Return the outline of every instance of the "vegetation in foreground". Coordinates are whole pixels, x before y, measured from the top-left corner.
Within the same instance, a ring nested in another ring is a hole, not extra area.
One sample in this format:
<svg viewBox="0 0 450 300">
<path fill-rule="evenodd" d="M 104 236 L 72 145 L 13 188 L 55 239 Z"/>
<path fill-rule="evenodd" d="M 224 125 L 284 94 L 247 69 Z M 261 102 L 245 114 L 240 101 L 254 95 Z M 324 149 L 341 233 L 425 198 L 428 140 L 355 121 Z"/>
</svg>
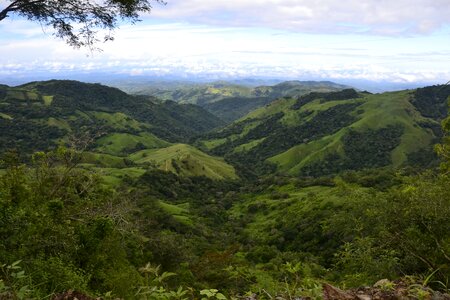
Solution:
<svg viewBox="0 0 450 300">
<path fill-rule="evenodd" d="M 215 181 L 202 177 L 187 178 L 161 171 L 151 171 L 117 189 L 101 183 L 99 175 L 76 167 L 79 158 L 75 152 L 61 148 L 49 153 L 35 153 L 32 168 L 20 164 L 13 153 L 5 158 L 6 173 L 1 176 L 0 195 L 1 215 L 0 234 L 2 242 L 0 253 L 2 260 L 0 293 L 13 298 L 47 298 L 56 293 L 71 289 L 95 296 L 147 299 L 182 299 L 192 297 L 219 299 L 255 294 L 260 298 L 306 296 L 319 299 L 322 294 L 321 283 L 327 281 L 347 288 L 370 284 L 386 277 L 385 289 L 389 288 L 393 280 L 408 274 L 412 276 L 410 290 L 420 298 L 428 289 L 414 289 L 418 280 L 423 285 L 446 291 L 450 275 L 449 260 L 450 238 L 449 234 L 450 198 L 448 164 L 444 161 L 441 174 L 430 172 L 414 176 L 406 176 L 387 170 L 345 173 L 338 177 L 314 178 L 270 177 L 250 184 Z M 448 143 L 437 147 L 444 158 L 448 154 Z"/>
</svg>

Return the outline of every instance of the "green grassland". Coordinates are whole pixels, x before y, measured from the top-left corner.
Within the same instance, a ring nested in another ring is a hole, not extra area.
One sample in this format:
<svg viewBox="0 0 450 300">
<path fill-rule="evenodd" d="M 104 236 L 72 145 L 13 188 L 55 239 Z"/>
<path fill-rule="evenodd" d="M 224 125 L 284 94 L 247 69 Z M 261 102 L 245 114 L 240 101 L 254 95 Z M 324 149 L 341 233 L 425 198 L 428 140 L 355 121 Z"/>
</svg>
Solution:
<svg viewBox="0 0 450 300">
<path fill-rule="evenodd" d="M 215 139 L 202 141 L 198 142 L 205 148 L 209 150 L 210 150 L 227 142 L 227 140 L 226 138 L 223 138 L 219 139 Z"/>
<path fill-rule="evenodd" d="M 120 168 L 124 168 L 127 167 L 125 160 L 123 157 L 116 156 L 102 153 L 88 152 L 84 152 L 82 158 L 82 162 L 88 164 L 94 165 L 100 167 Z"/>
<path fill-rule="evenodd" d="M 162 170 L 175 173 L 184 176 L 205 176 L 214 179 L 236 179 L 237 177 L 234 168 L 230 165 L 226 163 L 220 158 L 210 156 L 191 146 L 184 144 L 176 144 L 166 148 L 156 149 L 150 149 L 139 151 L 129 156 L 130 159 L 137 164 L 143 164 L 147 163 L 153 165 Z"/>
<path fill-rule="evenodd" d="M 186 225 L 191 226 L 194 224 L 193 221 L 189 212 L 189 208 L 190 204 L 188 203 L 176 204 L 178 205 L 168 203 L 163 201 L 158 202 L 161 208 L 168 213 L 178 221 L 183 224 Z"/>
<path fill-rule="evenodd" d="M 139 122 L 128 115 L 121 113 L 116 113 L 94 112 L 89 112 L 89 115 L 93 118 L 104 121 L 106 125 L 111 127 L 117 130 L 141 130 L 151 127 L 145 123 Z"/>
<path fill-rule="evenodd" d="M 136 179 L 141 176 L 146 172 L 146 168 L 136 167 L 126 167 L 122 168 L 112 167 L 99 167 L 95 165 L 86 164 L 82 164 L 81 167 L 90 170 L 95 171 L 95 173 L 100 175 L 104 184 L 111 186 L 118 186 L 123 183 L 123 180 L 127 178 Z"/>
<path fill-rule="evenodd" d="M 46 106 L 50 106 L 51 105 L 53 100 L 53 96 L 42 96 L 44 103 Z"/>
<path fill-rule="evenodd" d="M 239 152 L 248 151 L 250 150 L 262 142 L 266 138 L 260 138 L 262 139 L 252 140 L 251 142 L 244 144 L 239 145 L 238 147 L 234 148 L 234 152 Z"/>
<path fill-rule="evenodd" d="M 138 144 L 142 147 L 147 149 L 160 148 L 170 145 L 171 144 L 156 137 L 152 134 L 144 132 L 138 135 L 135 135 L 127 133 L 113 133 L 101 138 L 97 141 L 97 145 L 96 151 L 103 153 L 120 156 L 126 156 L 134 150 Z"/>
</svg>

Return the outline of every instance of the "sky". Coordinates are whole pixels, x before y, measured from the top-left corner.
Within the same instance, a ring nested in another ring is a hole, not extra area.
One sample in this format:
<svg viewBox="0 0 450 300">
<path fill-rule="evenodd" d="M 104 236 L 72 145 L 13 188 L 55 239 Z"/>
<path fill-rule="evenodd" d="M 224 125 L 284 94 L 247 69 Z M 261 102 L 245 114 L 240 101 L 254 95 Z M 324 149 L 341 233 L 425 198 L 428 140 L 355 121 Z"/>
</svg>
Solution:
<svg viewBox="0 0 450 300">
<path fill-rule="evenodd" d="M 57 78 L 80 74 L 102 73 L 135 77 L 172 77 L 190 79 L 202 78 L 207 79 L 270 78 L 308 80 L 332 80 L 338 82 L 356 80 L 405 84 L 444 83 L 450 79 L 450 0 L 167 0 L 166 6 L 154 3 L 152 13 L 141 16 L 142 21 L 134 25 L 121 24 L 115 33 L 115 40 L 97 45 L 104 51 L 91 53 L 88 49 L 74 49 L 52 36 L 52 30 L 13 15 L 0 22 L 0 78 L 24 80 L 30 77 Z M 0 0 L 0 9 L 10 1 Z"/>
</svg>

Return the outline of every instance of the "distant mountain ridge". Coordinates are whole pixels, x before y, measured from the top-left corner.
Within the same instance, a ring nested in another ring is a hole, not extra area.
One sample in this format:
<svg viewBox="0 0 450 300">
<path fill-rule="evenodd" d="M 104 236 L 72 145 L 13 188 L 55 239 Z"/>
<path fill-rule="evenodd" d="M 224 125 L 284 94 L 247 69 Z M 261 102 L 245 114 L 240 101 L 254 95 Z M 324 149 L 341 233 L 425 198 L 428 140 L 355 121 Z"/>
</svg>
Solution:
<svg viewBox="0 0 450 300">
<path fill-rule="evenodd" d="M 177 84 L 162 87 L 154 86 L 143 87 L 139 90 L 134 88 L 133 93 L 141 95 L 149 95 L 154 96 L 163 100 L 170 100 L 182 103 L 187 103 L 196 104 L 204 108 L 211 113 L 228 122 L 238 119 L 253 110 L 268 104 L 278 98 L 283 97 L 294 97 L 303 95 L 312 92 L 327 92 L 345 89 L 350 87 L 327 81 L 288 81 L 279 83 L 272 86 L 258 86 L 254 87 L 237 84 L 224 81 L 218 81 L 213 83 L 203 84 L 194 83 L 192 84 Z"/>
</svg>

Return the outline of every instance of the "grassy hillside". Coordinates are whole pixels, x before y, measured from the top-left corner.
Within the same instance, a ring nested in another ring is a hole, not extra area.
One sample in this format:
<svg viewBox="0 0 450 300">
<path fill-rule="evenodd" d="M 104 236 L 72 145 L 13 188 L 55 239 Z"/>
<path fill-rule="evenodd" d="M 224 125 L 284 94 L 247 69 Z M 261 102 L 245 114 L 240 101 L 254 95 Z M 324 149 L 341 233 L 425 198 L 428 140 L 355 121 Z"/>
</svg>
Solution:
<svg viewBox="0 0 450 300">
<path fill-rule="evenodd" d="M 98 84 L 90 84 L 73 81 L 62 81 L 52 80 L 52 81 L 28 83 L 19 87 L 7 89 L 7 93 L 2 102 L 6 103 L 5 110 L 8 111 L 8 104 L 20 103 L 22 111 L 27 110 L 27 104 L 32 103 L 46 107 L 44 114 L 54 118 L 69 117 L 79 113 L 95 112 L 85 117 L 92 122 L 112 126 L 117 130 L 122 119 L 129 121 L 130 118 L 141 123 L 152 133 L 160 138 L 174 142 L 187 141 L 190 137 L 222 125 L 221 121 L 199 107 L 191 105 L 178 105 L 172 102 L 162 103 L 157 99 L 149 97 L 137 97 L 129 95 L 115 88 L 108 87 Z M 131 130 L 136 129 L 137 123 L 133 121 L 125 130 Z M 105 114 L 113 114 L 114 116 L 109 116 Z"/>
<path fill-rule="evenodd" d="M 168 171 L 183 176 L 206 176 L 213 179 L 237 179 L 234 168 L 226 163 L 220 158 L 210 156 L 189 145 L 183 144 L 177 144 L 166 148 L 146 150 L 143 150 L 135 153 L 130 156 L 131 160 L 138 164 L 142 164 L 149 163 L 164 171 Z"/>
<path fill-rule="evenodd" d="M 295 98 L 282 98 L 253 112 L 224 128 L 206 135 L 198 141 L 198 145 L 216 155 L 225 155 L 227 160 L 243 167 L 252 165 L 255 170 L 262 172 L 274 170 L 293 175 L 320 175 L 334 173 L 344 170 L 354 170 L 366 168 L 389 166 L 399 167 L 406 165 L 429 165 L 434 159 L 432 147 L 441 136 L 439 121 L 442 114 L 431 116 L 423 113 L 427 103 L 439 107 L 445 105 L 450 89 L 446 87 L 432 87 L 427 89 L 411 90 L 379 94 L 359 93 L 351 89 L 328 93 L 313 93 Z"/>
<path fill-rule="evenodd" d="M 303 95 L 313 91 L 318 92 L 325 92 L 341 90 L 346 88 L 346 86 L 326 81 L 322 82 L 308 81 L 289 81 L 271 86 L 265 86 L 251 87 L 223 82 L 217 82 L 208 84 L 176 85 L 172 87 L 159 88 L 157 87 L 150 87 L 140 90 L 137 94 L 151 95 L 164 100 L 170 100 L 182 103 L 190 103 L 200 105 L 208 111 L 225 121 L 230 122 L 235 120 L 255 109 L 265 105 L 280 97 L 295 96 Z"/>
<path fill-rule="evenodd" d="M 0 86 L 0 128 L 2 132 L 0 139 L 0 154 L 13 148 L 29 160 L 32 153 L 54 148 L 60 145 L 74 146 L 84 150 L 83 166 L 87 168 L 103 168 L 102 173 L 111 183 L 123 179 L 128 175 L 132 177 L 140 175 L 149 167 L 160 167 L 163 158 L 149 156 L 154 165 L 144 161 L 137 162 L 133 160 L 135 152 L 144 151 L 151 152 L 158 149 L 169 149 L 161 152 L 167 155 L 167 160 L 180 165 L 180 170 L 172 168 L 167 170 L 185 176 L 205 176 L 217 179 L 235 179 L 234 169 L 219 159 L 211 157 L 191 147 L 175 145 L 171 143 L 185 142 L 194 136 L 212 129 L 222 124 L 220 120 L 198 106 L 164 102 L 152 98 L 131 96 L 117 89 L 95 84 L 89 84 L 73 81 L 54 81 L 35 82 L 16 87 Z M 184 164 L 185 158 L 176 155 L 180 154 L 193 159 L 188 159 L 188 164 Z"/>
</svg>

